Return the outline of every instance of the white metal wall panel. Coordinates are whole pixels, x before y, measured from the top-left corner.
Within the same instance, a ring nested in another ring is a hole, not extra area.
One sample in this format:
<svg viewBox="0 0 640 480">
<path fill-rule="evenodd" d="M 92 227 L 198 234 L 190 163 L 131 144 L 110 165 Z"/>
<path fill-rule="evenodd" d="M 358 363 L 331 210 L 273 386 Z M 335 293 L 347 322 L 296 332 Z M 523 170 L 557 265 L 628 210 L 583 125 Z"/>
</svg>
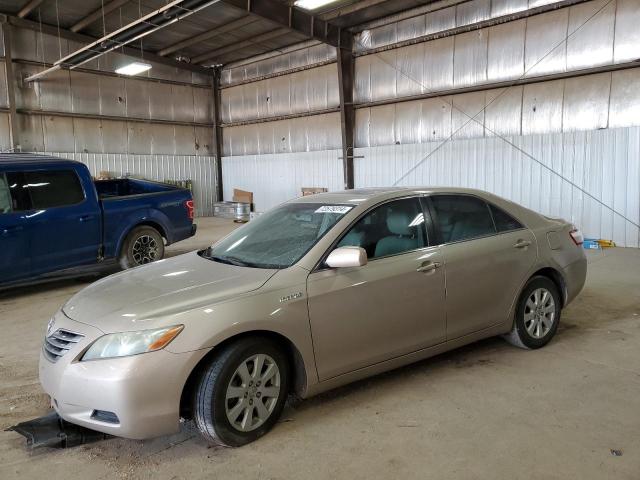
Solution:
<svg viewBox="0 0 640 480">
<path fill-rule="evenodd" d="M 354 96 L 358 103 L 404 97 L 422 93 L 510 80 L 525 76 L 532 77 L 611 64 L 615 61 L 628 61 L 637 57 L 638 34 L 629 21 L 639 15 L 640 0 L 594 0 L 589 2 L 482 29 L 362 56 L 356 57 L 355 88 Z M 401 22 L 370 30 L 371 46 L 379 46 L 414 34 L 422 28 L 417 16 L 409 23 Z M 453 21 L 457 26 L 489 17 L 488 2 L 477 0 L 457 5 L 458 21 Z M 425 19 L 425 32 L 430 29 Z M 407 33 L 399 34 L 406 27 Z"/>
<path fill-rule="evenodd" d="M 497 135 L 528 135 L 532 134 L 606 128 L 610 125 L 616 127 L 640 125 L 640 67 L 611 73 L 603 73 L 483 91 L 357 109 L 355 139 L 357 147 L 385 145 L 400 143 L 420 143 L 445 138 L 467 123 L 455 136 L 459 138 Z M 477 121 L 469 122 L 469 115 L 477 117 Z M 451 109 L 452 100 L 455 108 Z M 483 128 L 483 121 L 488 128 Z"/>
<path fill-rule="evenodd" d="M 486 108 L 485 113 L 485 135 L 489 136 L 494 135 L 520 135 L 522 124 L 522 110 L 523 86 L 513 86 L 515 87 L 490 90 L 485 91 Z"/>
<path fill-rule="evenodd" d="M 100 115 L 100 87 L 95 76 L 84 72 L 70 71 L 72 112 L 76 113 Z"/>
<path fill-rule="evenodd" d="M 484 108 L 486 104 L 485 99 L 485 91 L 457 95 L 453 97 L 452 120 L 452 132 L 455 138 L 465 138 L 480 137 L 484 136 L 485 113 Z"/>
<path fill-rule="evenodd" d="M 453 87 L 454 67 L 454 49 L 455 37 L 446 37 L 424 44 L 424 59 L 423 82 L 425 92 L 433 92 L 441 90 L 449 89 Z M 361 57 L 356 60 L 356 65 L 359 60 L 366 57 Z"/>
<path fill-rule="evenodd" d="M 72 151 L 85 153 L 90 152 L 103 152 L 101 125 L 101 120 L 73 118 L 73 139 L 75 144 Z"/>
<path fill-rule="evenodd" d="M 609 103 L 611 83 L 611 73 L 603 73 L 601 74 L 565 79 L 563 110 L 563 131 L 599 129 L 606 128 L 608 124 Z"/>
<path fill-rule="evenodd" d="M 456 25 L 460 26 L 463 25 L 467 25 L 480 22 L 489 19 L 491 14 L 491 0 L 472 0 L 474 1 L 462 3 L 456 6 Z"/>
<path fill-rule="evenodd" d="M 7 90 L 6 71 L 4 61 L 0 59 L 0 106 L 4 107 L 8 107 L 8 95 Z"/>
<path fill-rule="evenodd" d="M 639 123 L 640 109 L 640 76 L 635 69 L 612 72 L 611 96 L 609 110 L 609 127 L 620 127 Z"/>
<path fill-rule="evenodd" d="M 568 32 L 569 9 L 561 9 L 540 15 L 534 16 L 527 19 L 527 30 L 525 50 L 525 71 L 527 76 L 533 76 L 566 71 L 566 39 Z"/>
<path fill-rule="evenodd" d="M 640 25 L 640 0 L 617 0 L 617 10 L 615 22 L 615 36 L 614 61 L 617 63 L 632 61 L 638 58 L 638 47 L 640 44 L 640 28 L 637 27 Z"/>
<path fill-rule="evenodd" d="M 488 28 L 456 35 L 455 40 L 454 67 L 454 87 L 462 87 L 486 82 L 487 76 Z"/>
<path fill-rule="evenodd" d="M 339 106 L 339 96 L 337 80 L 337 67 L 335 63 L 314 68 L 246 84 L 229 87 L 221 90 L 221 111 L 222 121 L 227 123 L 321 110 Z"/>
<path fill-rule="evenodd" d="M 640 224 L 640 127 L 511 137 L 507 139 L 539 161 L 541 165 L 499 138 L 461 139 L 449 142 L 440 148 L 438 142 L 408 145 L 395 145 L 357 148 L 355 163 L 355 187 L 389 186 L 408 173 L 398 185 L 440 185 L 478 188 L 489 191 L 522 204 L 544 214 L 563 217 L 579 225 L 588 237 L 612 239 L 620 246 L 640 247 L 640 231 L 634 224 Z"/>
<path fill-rule="evenodd" d="M 11 148 L 10 136 L 9 119 L 9 113 L 0 113 L 0 151 L 5 151 Z"/>
<path fill-rule="evenodd" d="M 523 90 L 522 113 L 522 135 L 549 132 L 560 132 L 562 129 L 562 115 L 564 91 L 564 80 L 557 80 L 553 81 L 525 85 Z"/>
<path fill-rule="evenodd" d="M 262 76 L 276 74 L 283 71 L 304 67 L 331 61 L 336 59 L 336 51 L 333 47 L 323 44 L 317 44 L 309 45 L 309 42 L 305 42 L 302 46 L 291 51 L 270 57 L 248 62 L 244 62 L 238 65 L 226 67 L 222 70 L 221 77 L 221 84 L 224 86 L 248 80 Z"/>
<path fill-rule="evenodd" d="M 265 122 L 254 124 L 227 127 L 223 128 L 223 146 L 224 156 L 246 155 L 313 151 L 340 148 L 341 144 L 340 117 L 338 112 L 326 114 L 314 115 L 293 119 Z"/>
<path fill-rule="evenodd" d="M 494 18 L 527 10 L 528 6 L 528 0 L 491 0 L 491 17 Z"/>
<path fill-rule="evenodd" d="M 149 114 L 150 118 L 169 121 L 174 119 L 174 115 L 172 102 L 168 101 L 172 96 L 172 85 L 158 82 L 148 82 L 147 87 L 149 94 Z M 210 121 L 209 116 L 205 115 L 203 116 L 199 116 L 199 121 L 205 122 Z M 205 90 L 199 89 L 206 95 L 210 94 Z"/>
<path fill-rule="evenodd" d="M 213 204 L 216 198 L 215 173 L 215 158 L 206 156 L 160 155 L 139 155 L 104 153 L 71 153 L 47 152 L 47 154 L 64 158 L 76 160 L 85 163 L 93 175 L 97 175 L 100 171 L 106 171 L 115 176 L 125 176 L 129 175 L 157 181 L 174 180 L 191 180 L 193 185 L 193 196 L 196 206 L 196 216 L 213 216 Z"/>
<path fill-rule="evenodd" d="M 512 22 L 498 25 L 489 29 L 488 59 L 487 76 L 489 81 L 499 81 L 507 79 L 513 79 L 521 77 L 524 72 L 524 53 L 526 25 L 526 20 L 520 20 Z"/>
<path fill-rule="evenodd" d="M 100 114 L 112 116 L 127 116 L 127 93 L 124 78 L 102 76 L 98 76 L 97 79 L 100 91 Z"/>
<path fill-rule="evenodd" d="M 341 150 L 326 150 L 322 151 L 295 153 L 222 157 L 223 184 L 225 200 L 231 200 L 234 188 L 250 191 L 254 193 L 254 202 L 256 211 L 262 212 L 290 199 L 301 196 L 301 187 L 323 187 L 333 191 L 343 189 L 343 176 L 342 161 L 338 158 L 341 154 Z"/>
<path fill-rule="evenodd" d="M 588 67 L 613 63 L 614 29 L 616 15 L 616 2 L 608 0 L 596 0 L 583 4 L 575 5 L 569 9 L 569 21 L 568 28 L 569 38 L 567 42 L 567 70 L 573 70 Z"/>
</svg>

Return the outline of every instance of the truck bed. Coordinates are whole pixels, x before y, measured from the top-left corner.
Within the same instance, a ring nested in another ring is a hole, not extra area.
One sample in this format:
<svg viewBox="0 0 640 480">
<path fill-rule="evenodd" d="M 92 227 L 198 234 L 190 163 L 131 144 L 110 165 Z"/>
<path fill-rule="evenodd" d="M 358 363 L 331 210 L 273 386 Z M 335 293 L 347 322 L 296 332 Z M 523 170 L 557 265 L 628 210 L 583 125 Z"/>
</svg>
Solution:
<svg viewBox="0 0 640 480">
<path fill-rule="evenodd" d="M 97 192 L 100 199 L 104 199 L 116 197 L 123 197 L 135 195 L 139 195 L 163 192 L 174 190 L 180 190 L 180 188 L 172 185 L 146 180 L 126 178 L 124 179 L 102 180 L 98 180 L 94 182 L 96 187 Z"/>
</svg>

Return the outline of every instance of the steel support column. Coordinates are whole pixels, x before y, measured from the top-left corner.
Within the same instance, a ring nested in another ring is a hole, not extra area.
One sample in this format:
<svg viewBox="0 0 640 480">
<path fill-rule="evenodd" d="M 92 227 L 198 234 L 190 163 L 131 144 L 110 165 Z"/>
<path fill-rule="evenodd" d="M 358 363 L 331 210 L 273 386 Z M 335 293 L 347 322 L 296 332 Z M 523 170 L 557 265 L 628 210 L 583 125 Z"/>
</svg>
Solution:
<svg viewBox="0 0 640 480">
<path fill-rule="evenodd" d="M 15 92 L 15 79 L 13 67 L 12 52 L 12 37 L 11 39 L 12 27 L 6 21 L 1 24 L 3 41 L 5 52 L 5 70 L 7 85 L 9 115 L 10 137 L 11 150 L 15 151 L 19 151 L 21 147 L 20 142 L 19 128 L 17 116 Z"/>
<path fill-rule="evenodd" d="M 355 62 L 352 50 L 353 42 L 353 36 L 345 32 L 341 32 L 341 47 L 337 49 L 339 92 L 341 125 L 342 143 L 342 155 L 344 175 L 344 181 L 345 189 L 354 189 L 354 167 L 353 163 L 354 153 L 354 145 L 355 111 L 353 101 Z"/>
<path fill-rule="evenodd" d="M 213 96 L 213 149 L 216 159 L 216 164 L 215 175 L 217 195 L 217 201 L 223 201 L 222 159 L 223 149 L 221 118 L 221 102 L 220 85 L 221 67 L 214 68 L 212 92 Z"/>
</svg>

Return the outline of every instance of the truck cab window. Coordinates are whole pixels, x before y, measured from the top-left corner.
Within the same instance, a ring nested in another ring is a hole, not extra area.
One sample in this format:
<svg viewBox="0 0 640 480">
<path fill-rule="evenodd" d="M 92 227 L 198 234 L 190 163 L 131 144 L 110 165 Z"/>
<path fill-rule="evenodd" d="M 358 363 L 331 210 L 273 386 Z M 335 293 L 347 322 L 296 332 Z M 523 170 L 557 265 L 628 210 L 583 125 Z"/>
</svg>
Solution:
<svg viewBox="0 0 640 480">
<path fill-rule="evenodd" d="M 29 192 L 33 209 L 43 209 L 78 204 L 84 200 L 84 193 L 78 177 L 74 171 L 70 170 L 58 170 L 54 171 L 28 171 L 24 173 L 25 181 L 25 189 Z"/>
<path fill-rule="evenodd" d="M 6 213 L 10 213 L 13 209 L 10 190 L 7 181 L 5 174 L 0 174 L 0 214 Z"/>
</svg>

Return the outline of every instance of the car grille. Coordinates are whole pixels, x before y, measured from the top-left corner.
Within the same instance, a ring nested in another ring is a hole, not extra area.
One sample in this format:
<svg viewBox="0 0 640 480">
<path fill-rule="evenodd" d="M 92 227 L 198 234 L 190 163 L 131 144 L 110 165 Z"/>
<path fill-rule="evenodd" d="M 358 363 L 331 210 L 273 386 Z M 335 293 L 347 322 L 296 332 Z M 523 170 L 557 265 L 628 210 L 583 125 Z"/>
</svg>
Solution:
<svg viewBox="0 0 640 480">
<path fill-rule="evenodd" d="M 85 336 L 65 329 L 58 329 L 49 336 L 45 338 L 43 349 L 45 355 L 50 361 L 55 362 L 61 357 L 63 356 L 81 340 Z"/>
</svg>

